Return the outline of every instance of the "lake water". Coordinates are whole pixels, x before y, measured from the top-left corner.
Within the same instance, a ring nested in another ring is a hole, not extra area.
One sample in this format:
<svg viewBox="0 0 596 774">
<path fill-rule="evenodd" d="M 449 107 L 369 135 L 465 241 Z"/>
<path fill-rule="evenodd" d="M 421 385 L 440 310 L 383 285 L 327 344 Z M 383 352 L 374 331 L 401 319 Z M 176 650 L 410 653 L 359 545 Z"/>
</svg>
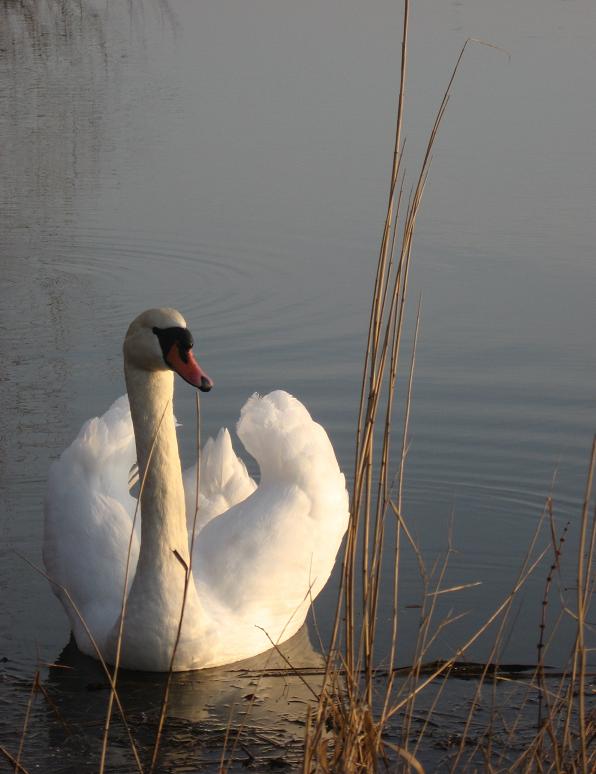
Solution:
<svg viewBox="0 0 596 774">
<path fill-rule="evenodd" d="M 0 657 L 5 657 L 4 682 L 16 714 L 1 725 L 3 743 L 21 727 L 35 666 L 56 660 L 70 638 L 65 616 L 46 583 L 20 556 L 41 564 L 42 506 L 48 465 L 70 442 L 85 419 L 101 413 L 123 390 L 120 344 L 129 321 L 145 307 L 169 305 L 180 309 L 194 332 L 201 360 L 217 386 L 202 402 L 204 433 L 235 424 L 241 405 L 252 392 L 282 387 L 299 397 L 329 432 L 345 475 L 351 479 L 355 424 L 371 290 L 386 201 L 399 73 L 401 9 L 387 0 L 212 2 L 177 0 L 111 4 L 22 2 L 0 6 L 0 183 L 2 411 L 0 415 Z M 430 564 L 446 550 L 451 516 L 454 548 L 444 586 L 482 583 L 445 599 L 437 620 L 450 609 L 468 615 L 437 640 L 429 657 L 447 657 L 481 624 L 509 591 L 550 492 L 559 530 L 568 522 L 561 594 L 573 593 L 574 554 L 591 438 L 596 428 L 596 260 L 596 173 L 594 75 L 596 68 L 596 7 L 589 1 L 521 0 L 439 3 L 419 0 L 412 11 L 405 133 L 407 179 L 414 181 L 431 123 L 463 41 L 470 35 L 504 48 L 510 55 L 477 44 L 467 50 L 437 143 L 414 246 L 406 349 L 419 293 L 423 296 L 406 479 L 406 517 Z M 504 661 L 535 662 L 540 609 L 550 558 L 520 594 L 507 630 Z M 418 625 L 419 584 L 415 559 L 406 553 L 403 561 L 401 665 L 408 662 Z M 188 722 L 201 720 L 192 694 L 201 684 L 201 707 L 219 707 L 225 676 L 180 681 L 177 696 Z M 180 437 L 184 460 L 193 459 L 194 394 L 179 382 L 175 410 L 188 431 Z M 337 586 L 336 576 L 316 602 L 322 638 L 329 634 Z M 573 628 L 564 622 L 548 657 L 555 666 L 565 663 L 572 642 Z M 295 647 L 307 661 L 320 662 L 307 634 Z M 480 661 L 490 653 L 490 638 L 480 641 L 468 655 Z M 380 658 L 389 633 L 381 625 Z M 69 695 L 54 674 L 58 696 Z"/>
</svg>

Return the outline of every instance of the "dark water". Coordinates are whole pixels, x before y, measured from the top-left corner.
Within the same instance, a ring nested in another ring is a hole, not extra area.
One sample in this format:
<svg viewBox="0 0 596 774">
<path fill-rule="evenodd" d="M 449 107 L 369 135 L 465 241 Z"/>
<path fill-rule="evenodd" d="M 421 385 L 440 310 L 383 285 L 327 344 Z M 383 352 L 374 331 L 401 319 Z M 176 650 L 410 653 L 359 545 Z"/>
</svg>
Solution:
<svg viewBox="0 0 596 774">
<path fill-rule="evenodd" d="M 353 437 L 370 292 L 385 203 L 399 65 L 400 12 L 391 2 L 209 2 L 177 1 L 98 5 L 7 0 L 0 5 L 1 271 L 0 558 L 0 651 L 19 728 L 36 664 L 57 659 L 69 637 L 65 616 L 43 580 L 18 554 L 39 565 L 46 469 L 89 416 L 100 414 L 123 390 L 119 347 L 128 322 L 145 307 L 171 304 L 182 311 L 195 334 L 202 361 L 218 386 L 203 402 L 205 433 L 233 424 L 247 395 L 281 386 L 300 397 L 328 430 L 348 478 L 352 467 Z M 591 2 L 416 3 L 412 16 L 406 134 L 408 176 L 413 180 L 431 121 L 462 43 L 470 34 L 501 46 L 512 56 L 479 45 L 467 51 L 437 146 L 414 247 L 410 314 L 421 291 L 423 303 L 406 482 L 406 517 L 430 564 L 446 550 L 452 514 L 454 552 L 443 587 L 481 581 L 481 585 L 444 597 L 436 622 L 450 609 L 468 615 L 439 638 L 428 656 L 445 658 L 481 624 L 511 588 L 548 494 L 553 493 L 557 527 L 569 521 L 560 594 L 573 594 L 573 561 L 589 447 L 596 424 L 594 334 L 596 321 L 595 126 L 596 12 Z M 520 594 L 505 634 L 504 660 L 534 662 L 546 564 Z M 404 555 L 400 663 L 407 663 L 417 630 L 420 598 L 415 557 Z M 572 627 L 564 622 L 548 654 L 553 664 L 564 664 L 572 641 Z M 321 635 L 328 635 L 335 595 L 333 581 L 316 604 Z M 180 384 L 175 411 L 184 424 L 193 427 L 193 394 Z M 221 677 L 195 702 L 179 690 L 185 707 L 217 704 Z M 183 456 L 191 460 L 194 439 L 191 431 L 181 437 Z M 488 658 L 490 637 L 472 648 L 472 658 Z M 380 628 L 381 657 L 389 629 Z"/>
</svg>

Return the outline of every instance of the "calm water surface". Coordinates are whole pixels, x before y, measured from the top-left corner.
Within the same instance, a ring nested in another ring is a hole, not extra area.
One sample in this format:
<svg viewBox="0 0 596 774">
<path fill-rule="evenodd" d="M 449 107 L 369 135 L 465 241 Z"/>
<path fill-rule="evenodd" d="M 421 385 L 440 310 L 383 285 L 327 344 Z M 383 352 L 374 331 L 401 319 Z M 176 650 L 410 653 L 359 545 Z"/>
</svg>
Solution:
<svg viewBox="0 0 596 774">
<path fill-rule="evenodd" d="M 65 1 L 41 12 L 34 2 L 7 2 L 0 7 L 1 282 L 0 551 L 0 657 L 7 658 L 5 684 L 18 713 L 1 731 L 6 740 L 20 726 L 36 663 L 57 660 L 69 637 L 66 618 L 45 582 L 19 555 L 41 563 L 42 504 L 48 467 L 89 416 L 98 415 L 123 391 L 120 348 L 127 324 L 143 308 L 168 304 L 181 309 L 194 333 L 202 361 L 217 386 L 202 402 L 205 433 L 233 425 L 247 395 L 281 387 L 299 396 L 330 433 L 343 469 L 351 476 L 354 427 L 372 278 L 384 212 L 399 66 L 400 10 L 391 2 L 196 2 L 185 0 L 96 6 Z M 570 521 L 566 551 L 572 559 L 591 437 L 596 427 L 594 332 L 596 325 L 594 85 L 596 66 L 596 10 L 591 2 L 425 2 L 413 8 L 405 137 L 408 174 L 413 180 L 431 121 L 464 38 L 476 36 L 505 48 L 511 56 L 478 45 L 467 51 L 437 146 L 414 249 L 410 316 L 421 291 L 423 302 L 406 485 L 406 516 L 430 564 L 446 550 L 451 516 L 454 548 L 445 585 L 482 584 L 446 599 L 437 616 L 451 609 L 468 615 L 438 639 L 430 656 L 446 657 L 480 624 L 510 589 L 550 491 L 559 527 Z M 521 595 L 506 635 L 505 660 L 534 662 L 546 566 Z M 179 681 L 177 697 L 187 720 L 226 718 L 212 707 L 234 703 L 232 682 L 221 675 Z M 418 623 L 419 585 L 414 557 L 404 555 L 401 663 L 408 663 Z M 180 382 L 175 411 L 189 430 L 181 435 L 182 456 L 192 459 L 194 394 Z M 328 636 L 335 596 L 334 579 L 316 604 L 321 635 Z M 564 663 L 572 640 L 564 625 L 549 654 L 552 663 Z M 295 648 L 301 659 L 319 662 L 306 633 Z M 479 642 L 471 656 L 487 658 L 489 640 Z M 302 733 L 292 712 L 286 716 L 296 738 Z M 573 592 L 570 573 L 561 593 Z M 388 630 L 381 631 L 380 658 Z"/>
</svg>

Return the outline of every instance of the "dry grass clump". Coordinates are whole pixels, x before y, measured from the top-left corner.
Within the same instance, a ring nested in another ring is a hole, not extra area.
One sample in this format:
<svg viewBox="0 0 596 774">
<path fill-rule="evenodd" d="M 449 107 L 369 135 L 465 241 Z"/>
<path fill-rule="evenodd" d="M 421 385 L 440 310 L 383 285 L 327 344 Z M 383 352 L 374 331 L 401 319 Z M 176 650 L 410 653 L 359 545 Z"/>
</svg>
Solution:
<svg viewBox="0 0 596 774">
<path fill-rule="evenodd" d="M 404 3 L 401 69 L 394 151 L 388 201 L 373 294 L 358 421 L 351 510 L 334 631 L 327 658 L 327 667 L 319 701 L 308 717 L 303 772 L 369 772 L 386 769 L 423 772 L 418 753 L 430 742 L 432 728 L 442 721 L 434 715 L 454 677 L 462 676 L 462 659 L 469 649 L 490 627 L 497 628 L 489 659 L 472 673 L 477 681 L 468 713 L 457 733 L 451 736 L 441 770 L 459 771 L 484 769 L 492 771 L 589 771 L 594 762 L 595 715 L 586 708 L 587 682 L 586 614 L 592 597 L 595 521 L 589 516 L 595 452 L 593 447 L 581 523 L 577 565 L 577 602 L 575 610 L 563 610 L 578 623 L 570 670 L 559 675 L 559 687 L 553 690 L 553 677 L 545 675 L 545 616 L 554 573 L 558 571 L 563 535 L 557 535 L 551 507 L 545 509 L 512 590 L 480 628 L 445 662 L 427 664 L 429 648 L 439 633 L 460 617 L 454 615 L 434 624 L 438 596 L 462 590 L 465 586 L 443 587 L 451 547 L 442 561 L 429 572 L 406 524 L 402 497 L 420 302 L 408 372 L 399 381 L 405 385 L 401 447 L 397 463 L 392 462 L 393 411 L 400 363 L 400 350 L 414 231 L 429 170 L 433 145 L 447 106 L 450 90 L 469 39 L 461 50 L 431 131 L 418 178 L 404 205 L 404 177 L 401 171 L 403 144 L 401 139 L 406 75 L 409 2 Z M 536 670 L 520 669 L 519 675 L 499 666 L 499 656 L 512 605 L 524 583 L 550 553 L 551 545 L 554 558 L 546 584 Z M 404 539 L 416 555 L 424 589 L 415 659 L 404 680 L 403 671 L 395 668 L 398 628 L 400 558 Z M 375 667 L 374 653 L 382 562 L 393 568 L 391 643 L 388 668 L 381 675 Z M 498 688 L 515 678 L 517 691 L 525 690 L 516 719 L 500 722 L 496 698 Z M 509 754 L 520 745 L 516 735 L 529 716 L 529 696 L 540 696 L 538 725 L 517 755 Z M 475 719 L 488 700 L 492 708 L 482 734 L 477 732 Z M 421 696 L 432 691 L 433 696 L 418 719 L 417 710 Z M 398 715 L 401 727 L 398 742 L 391 738 Z M 392 535 L 392 551 L 387 547 L 386 533 Z M 540 544 L 546 527 L 547 545 Z"/>
</svg>

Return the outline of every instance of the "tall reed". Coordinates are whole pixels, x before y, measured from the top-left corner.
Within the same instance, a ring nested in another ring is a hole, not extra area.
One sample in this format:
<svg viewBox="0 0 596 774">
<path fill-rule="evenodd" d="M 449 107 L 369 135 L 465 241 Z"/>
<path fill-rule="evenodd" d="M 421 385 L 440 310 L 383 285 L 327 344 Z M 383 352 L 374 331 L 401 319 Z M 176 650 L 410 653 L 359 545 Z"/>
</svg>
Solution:
<svg viewBox="0 0 596 774">
<path fill-rule="evenodd" d="M 449 100 L 449 93 L 468 41 L 463 46 L 446 89 L 429 136 L 417 181 L 404 204 L 404 177 L 401 172 L 404 145 L 402 135 L 408 54 L 409 1 L 404 1 L 400 73 L 395 134 L 387 205 L 374 285 L 362 379 L 357 428 L 351 508 L 334 629 L 328 655 L 326 680 L 306 743 L 305 772 L 315 765 L 325 767 L 325 756 L 319 754 L 329 713 L 341 715 L 336 720 L 343 731 L 336 737 L 332 765 L 346 770 L 373 769 L 383 752 L 379 724 L 372 714 L 375 634 L 387 519 L 395 519 L 395 541 L 393 547 L 393 614 L 391 652 L 391 666 L 395 657 L 398 627 L 399 571 L 403 527 L 402 500 L 415 348 L 412 353 L 397 479 L 391 465 L 391 447 L 396 384 L 401 371 L 400 354 L 414 233 L 432 157 L 432 149 Z M 387 686 L 386 707 L 392 684 L 391 677 Z M 420 316 L 420 306 L 416 324 L 416 339 Z M 345 675 L 345 685 L 339 678 L 340 672 Z"/>
<path fill-rule="evenodd" d="M 424 771 L 417 755 L 424 742 L 424 735 L 446 682 L 442 682 L 417 737 L 411 730 L 418 695 L 451 674 L 458 660 L 494 623 L 497 627 L 489 659 L 478 671 L 478 684 L 452 760 L 451 770 L 455 772 L 477 760 L 464 755 L 483 686 L 490 678 L 494 695 L 499 675 L 499 658 L 512 605 L 524 585 L 549 553 L 549 544 L 541 545 L 544 524 L 549 523 L 544 512 L 513 587 L 480 628 L 463 643 L 448 660 L 426 667 L 425 658 L 439 632 L 459 618 L 451 615 L 432 630 L 438 596 L 460 590 L 466 586 L 443 588 L 450 550 L 433 572 L 429 572 L 407 525 L 403 508 L 404 469 L 408 451 L 409 423 L 416 347 L 420 318 L 419 303 L 409 369 L 402 366 L 400 357 L 414 234 L 431 163 L 433 147 L 449 101 L 450 91 L 469 42 L 498 47 L 472 38 L 465 41 L 457 59 L 431 129 L 416 182 L 404 203 L 403 149 L 402 133 L 408 56 L 408 30 L 410 3 L 405 0 L 396 126 L 386 211 L 374 283 L 358 413 L 351 509 L 334 624 L 319 701 L 307 719 L 303 772 L 371 772 L 391 761 L 409 771 Z M 559 761 L 575 759 L 587 772 L 589 735 L 593 732 L 594 718 L 589 718 L 584 696 L 587 656 L 585 640 L 586 614 L 593 589 L 594 525 L 587 524 L 594 465 L 593 450 L 582 516 L 578 562 L 577 621 L 577 637 L 566 692 L 560 691 L 567 711 L 563 716 L 558 708 L 559 734 L 553 733 L 554 711 L 549 712 L 536 739 L 549 733 Z M 404 540 L 411 546 L 418 561 L 424 588 L 424 600 L 414 662 L 399 694 L 394 690 L 399 622 L 400 560 Z M 381 688 L 375 678 L 375 646 L 383 562 L 392 566 L 391 638 L 387 676 Z M 392 447 L 398 381 L 404 385 L 401 443 L 396 462 Z M 403 713 L 401 744 L 390 743 L 382 734 L 398 713 Z M 475 755 L 494 756 L 489 746 L 473 745 Z M 579 745 L 569 729 L 577 714 Z M 536 758 L 531 745 L 519 765 Z M 538 675 L 532 681 L 532 689 L 541 690 Z M 394 533 L 391 547 L 386 546 L 388 532 Z M 487 739 L 495 719 L 491 716 Z M 435 590 L 429 587 L 434 576 Z"/>
</svg>

